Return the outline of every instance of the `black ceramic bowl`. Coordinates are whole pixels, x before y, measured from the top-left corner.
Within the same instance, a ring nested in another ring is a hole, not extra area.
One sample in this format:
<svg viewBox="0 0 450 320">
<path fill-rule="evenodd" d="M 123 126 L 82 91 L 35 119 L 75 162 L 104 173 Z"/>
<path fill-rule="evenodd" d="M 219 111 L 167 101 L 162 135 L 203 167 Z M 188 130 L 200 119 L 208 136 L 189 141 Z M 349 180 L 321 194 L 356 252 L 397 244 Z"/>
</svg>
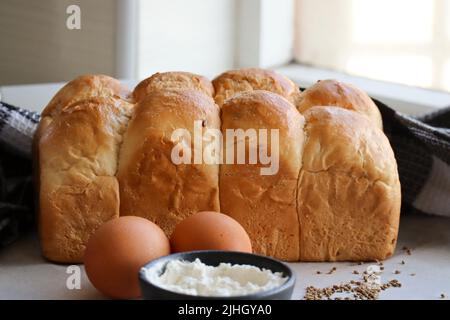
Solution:
<svg viewBox="0 0 450 320">
<path fill-rule="evenodd" d="M 142 267 L 139 276 L 142 298 L 149 300 L 191 300 L 193 299 L 200 300 L 286 300 L 291 298 L 295 282 L 295 276 L 290 268 L 284 263 L 268 257 L 252 254 L 239 252 L 225 251 L 193 251 L 173 254 L 156 259 Z M 205 265 L 217 266 L 221 263 L 242 264 L 252 265 L 261 268 L 267 269 L 273 272 L 280 272 L 289 279 L 281 286 L 268 290 L 246 295 L 228 297 L 208 296 L 197 296 L 179 293 L 164 289 L 150 282 L 146 276 L 146 272 L 154 272 L 159 275 L 163 273 L 168 262 L 174 260 L 194 261 L 198 257 Z"/>
</svg>

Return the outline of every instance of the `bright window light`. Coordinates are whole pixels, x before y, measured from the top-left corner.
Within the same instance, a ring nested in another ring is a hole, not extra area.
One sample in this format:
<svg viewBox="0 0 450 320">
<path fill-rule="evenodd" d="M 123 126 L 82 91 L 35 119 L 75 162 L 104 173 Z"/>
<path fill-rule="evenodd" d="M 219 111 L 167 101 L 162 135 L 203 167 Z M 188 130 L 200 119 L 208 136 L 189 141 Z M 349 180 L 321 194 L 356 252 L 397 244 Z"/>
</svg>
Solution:
<svg viewBox="0 0 450 320">
<path fill-rule="evenodd" d="M 450 91 L 450 58 L 449 61 L 448 59 L 444 65 L 443 72 L 443 79 L 444 89 L 448 91 Z"/>
<path fill-rule="evenodd" d="M 426 56 L 390 55 L 353 55 L 349 57 L 346 68 L 349 72 L 358 75 L 385 81 L 401 83 L 414 86 L 429 87 L 432 83 L 432 59 Z"/>
<path fill-rule="evenodd" d="M 403 43 L 425 43 L 431 41 L 433 33 L 433 17 L 434 1 L 429 0 L 352 0 L 351 4 L 352 14 L 352 38 L 356 43 L 367 44 L 379 44 L 383 45 Z"/>
<path fill-rule="evenodd" d="M 298 62 L 323 68 L 327 68 L 377 80 L 387 81 L 433 89 L 450 91 L 450 0 L 296 0 L 296 19 L 295 58 Z"/>
</svg>

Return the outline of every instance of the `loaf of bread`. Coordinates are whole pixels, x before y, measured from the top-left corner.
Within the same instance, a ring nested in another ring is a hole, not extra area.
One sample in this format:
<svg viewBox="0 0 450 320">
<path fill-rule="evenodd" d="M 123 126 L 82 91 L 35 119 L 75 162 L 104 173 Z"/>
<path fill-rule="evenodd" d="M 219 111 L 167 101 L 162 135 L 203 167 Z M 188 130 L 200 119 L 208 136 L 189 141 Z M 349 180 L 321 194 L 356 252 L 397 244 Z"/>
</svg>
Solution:
<svg viewBox="0 0 450 320">
<path fill-rule="evenodd" d="M 43 112 L 40 126 L 35 137 L 38 151 L 38 163 L 39 201 L 40 205 L 39 224 L 41 243 L 44 256 L 53 261 L 62 262 L 78 262 L 82 260 L 86 242 L 91 234 L 104 222 L 119 216 L 119 186 L 115 175 L 117 170 L 119 150 L 125 128 L 134 106 L 125 100 L 130 94 L 114 79 L 103 76 L 84 76 L 74 80 L 60 90 Z"/>
<path fill-rule="evenodd" d="M 169 236 L 177 224 L 188 216 L 200 211 L 220 211 L 218 178 L 219 170 L 219 164 L 193 163 L 195 153 L 202 155 L 202 150 L 194 149 L 194 121 L 198 120 L 201 132 L 207 129 L 215 129 L 220 130 L 220 122 L 219 109 L 212 98 L 199 91 L 193 90 L 163 90 L 153 92 L 136 105 L 136 109 L 128 127 L 121 150 L 118 174 L 117 173 L 120 189 L 120 211 L 122 215 L 134 215 L 147 218 L 159 225 Z M 191 150 L 190 163 L 173 163 L 172 158 L 172 151 L 178 143 L 188 144 Z M 172 139 L 172 133 L 179 128 L 186 130 L 186 134 L 181 133 L 176 139 Z M 205 148 L 207 142 L 203 140 Z"/>
<path fill-rule="evenodd" d="M 306 122 L 305 129 L 306 139 L 302 159 L 303 165 L 299 175 L 297 199 L 300 228 L 300 261 L 329 261 L 350 260 L 363 261 L 388 258 L 394 251 L 397 237 L 401 197 L 399 180 L 395 158 L 388 140 L 382 131 L 361 115 L 342 108 L 328 107 L 313 107 L 304 113 Z"/>
<path fill-rule="evenodd" d="M 247 231 L 252 241 L 252 247 L 256 252 L 290 261 L 299 261 L 299 229 L 296 200 L 297 181 L 301 166 L 304 137 L 303 129 L 304 119 L 294 106 L 281 96 L 267 91 L 257 90 L 238 94 L 226 101 L 222 108 L 222 130 L 231 129 L 256 130 L 265 129 L 267 136 L 271 137 L 271 129 L 278 129 L 278 139 L 274 141 L 270 140 L 266 148 L 268 155 L 272 151 L 279 151 L 279 158 L 275 174 L 262 174 L 261 167 L 269 167 L 260 163 L 253 165 L 232 164 L 226 163 L 221 166 L 220 177 L 220 201 L 222 211 L 239 221 Z M 223 153 L 228 154 L 230 148 L 237 152 L 236 141 L 226 139 Z M 257 149 L 251 150 L 251 144 L 245 143 L 247 159 L 251 152 L 259 153 Z M 248 131 L 248 139 L 258 139 L 259 137 L 251 135 L 252 131 Z M 275 143 L 278 150 L 271 148 Z M 264 138 L 257 142 L 264 142 Z"/>
<path fill-rule="evenodd" d="M 186 72 L 158 73 L 143 81 L 131 93 L 115 79 L 104 76 L 85 76 L 75 79 L 58 92 L 45 109 L 35 139 L 36 179 L 40 205 L 39 219 L 41 244 L 44 256 L 56 262 L 81 262 L 87 240 L 99 225 L 120 215 L 137 215 L 155 222 L 170 236 L 176 224 L 197 211 L 221 211 L 239 221 L 249 234 L 255 252 L 288 261 L 355 261 L 385 259 L 393 253 L 397 238 L 400 210 L 400 186 L 394 154 L 382 129 L 380 113 L 369 97 L 359 89 L 333 80 L 322 81 L 301 93 L 292 81 L 271 71 L 256 69 L 243 69 L 224 73 L 211 82 L 204 77 Z M 217 137 L 208 132 L 221 135 L 218 156 L 204 151 L 217 143 Z"/>
<path fill-rule="evenodd" d="M 382 120 L 380 112 L 373 101 L 366 93 L 352 85 L 340 82 L 336 80 L 320 80 L 312 86 L 301 93 L 297 98 L 295 103 L 298 109 L 302 113 L 315 106 L 336 106 L 358 112 L 366 117 L 379 128 L 382 128 Z"/>
<path fill-rule="evenodd" d="M 269 70 L 254 68 L 246 68 L 242 69 L 228 71 L 223 73 L 214 79 L 213 82 L 215 93 L 214 99 L 219 106 L 222 106 L 225 100 L 240 92 L 259 90 L 267 90 L 278 94 L 284 97 L 294 103 L 298 97 L 299 93 L 299 88 L 289 79 L 281 75 Z"/>
</svg>

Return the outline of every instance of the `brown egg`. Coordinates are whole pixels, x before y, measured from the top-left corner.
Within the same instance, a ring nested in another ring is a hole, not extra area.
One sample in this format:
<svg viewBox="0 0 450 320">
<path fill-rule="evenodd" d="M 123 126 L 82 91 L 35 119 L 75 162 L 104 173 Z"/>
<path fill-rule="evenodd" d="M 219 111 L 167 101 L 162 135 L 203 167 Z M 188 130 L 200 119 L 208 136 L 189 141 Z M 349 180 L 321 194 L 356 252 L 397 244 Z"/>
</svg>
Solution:
<svg viewBox="0 0 450 320">
<path fill-rule="evenodd" d="M 100 227 L 91 237 L 88 242 L 84 258 L 85 269 L 89 279 L 98 290 L 111 298 L 122 299 L 136 298 L 140 296 L 140 290 L 138 278 L 138 273 L 141 267 L 146 263 L 156 258 L 170 254 L 170 247 L 169 240 L 161 229 L 155 224 L 144 218 L 132 216 L 125 216 L 107 222 Z"/>
<path fill-rule="evenodd" d="M 177 225 L 170 239 L 171 247 L 173 252 L 180 252 L 196 250 L 222 250 L 233 251 L 252 252 L 252 248 L 250 238 L 242 226 L 234 219 L 224 214 L 216 212 L 205 211 L 199 212 L 187 218 Z"/>
</svg>

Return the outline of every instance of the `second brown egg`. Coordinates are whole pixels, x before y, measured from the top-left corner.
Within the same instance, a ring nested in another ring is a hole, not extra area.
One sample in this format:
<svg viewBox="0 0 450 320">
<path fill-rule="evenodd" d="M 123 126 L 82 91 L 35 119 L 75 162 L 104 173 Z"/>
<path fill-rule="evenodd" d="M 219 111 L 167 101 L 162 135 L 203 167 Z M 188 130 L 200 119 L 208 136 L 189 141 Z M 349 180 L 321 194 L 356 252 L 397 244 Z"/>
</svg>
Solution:
<svg viewBox="0 0 450 320">
<path fill-rule="evenodd" d="M 247 233 L 241 225 L 234 219 L 222 213 L 209 211 L 199 212 L 185 219 L 177 225 L 172 235 L 170 240 L 172 252 L 181 252 L 199 250 L 222 250 L 231 251 L 252 252 L 252 248 L 250 239 Z"/>
</svg>

